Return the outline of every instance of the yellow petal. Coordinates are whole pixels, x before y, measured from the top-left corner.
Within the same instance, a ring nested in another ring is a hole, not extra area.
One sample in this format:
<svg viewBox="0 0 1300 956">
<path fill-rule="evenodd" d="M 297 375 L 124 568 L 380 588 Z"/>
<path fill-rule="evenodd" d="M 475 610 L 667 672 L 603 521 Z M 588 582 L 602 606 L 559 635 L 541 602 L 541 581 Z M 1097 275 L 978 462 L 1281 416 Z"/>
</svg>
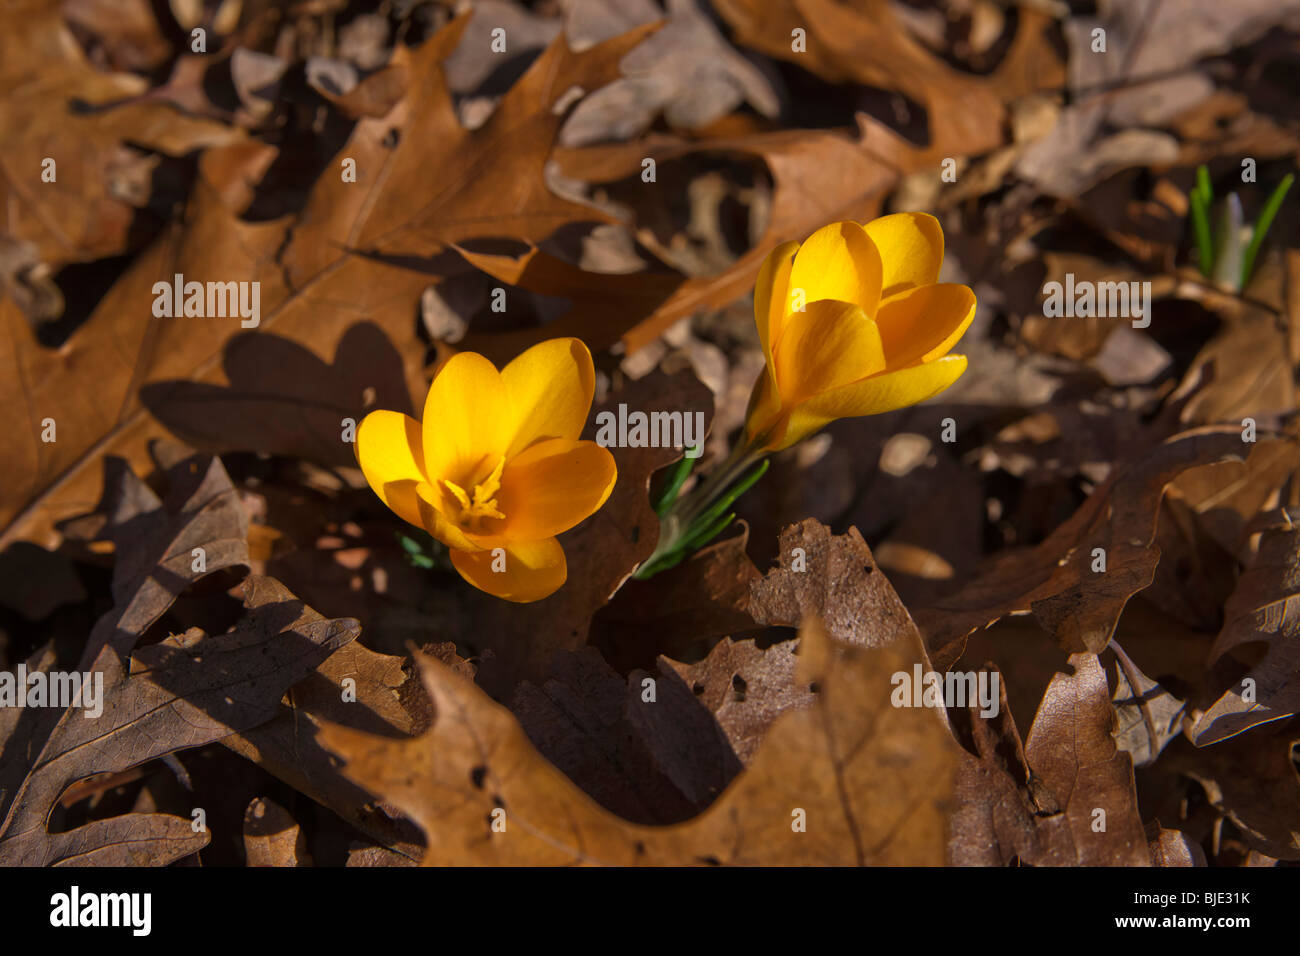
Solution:
<svg viewBox="0 0 1300 956">
<path fill-rule="evenodd" d="M 908 212 L 880 217 L 866 224 L 865 231 L 876 246 L 883 264 L 882 289 L 881 296 L 886 297 L 908 288 L 937 282 L 943 258 L 944 240 L 941 227 L 934 217 L 924 213 Z"/>
<path fill-rule="evenodd" d="M 507 463 L 502 475 L 497 507 L 505 515 L 496 532 L 508 540 L 532 540 L 551 537 L 565 531 L 587 518 L 602 506 L 614 487 L 617 471 L 612 453 L 593 442 L 568 439 L 549 439 L 535 444 Z"/>
<path fill-rule="evenodd" d="M 882 300 L 877 316 L 877 320 L 889 369 L 899 369 L 921 362 L 927 362 L 946 354 L 959 340 L 973 320 L 977 300 L 971 289 L 963 285 L 945 283 L 919 286 L 901 292 Z"/>
<path fill-rule="evenodd" d="M 537 344 L 516 357 L 500 372 L 509 404 L 515 417 L 505 453 L 508 460 L 536 441 L 554 438 L 576 439 L 581 434 L 591 407 L 595 383 L 593 363 L 586 345 L 578 338 L 555 338 Z"/>
<path fill-rule="evenodd" d="M 792 410 L 788 430 L 773 450 L 787 448 L 837 419 L 879 414 L 925 401 L 946 389 L 964 372 L 967 362 L 965 355 L 948 355 L 933 362 L 880 375 L 815 395 Z"/>
<path fill-rule="evenodd" d="M 774 374 L 765 371 L 756 382 L 751 394 L 746 414 L 745 430 L 748 440 L 752 443 L 767 443 L 768 434 L 776 425 L 781 412 L 779 395 L 776 387 Z"/>
<path fill-rule="evenodd" d="M 503 454 L 508 441 L 513 415 L 500 374 L 490 361 L 478 353 L 462 352 L 449 358 L 436 374 L 426 399 L 422 424 L 425 470 L 431 480 L 450 479 L 463 487 L 474 482 L 477 476 L 473 474 L 489 460 L 493 462 Z"/>
<path fill-rule="evenodd" d="M 886 366 L 880 333 L 875 322 L 866 316 L 859 306 L 843 301 L 822 300 L 809 303 L 805 312 L 790 317 L 774 350 L 781 405 L 789 407 L 817 393 L 856 381 L 884 370 Z"/>
<path fill-rule="evenodd" d="M 755 320 L 763 351 L 770 368 L 772 359 L 772 345 L 778 337 L 783 317 L 789 309 L 789 282 L 795 253 L 799 247 L 798 242 L 786 242 L 776 247 L 765 259 L 760 269 L 754 291 Z"/>
<path fill-rule="evenodd" d="M 535 541 L 506 543 L 498 550 L 486 550 L 475 553 L 453 550 L 450 555 L 453 565 L 465 580 L 482 591 L 513 602 L 524 603 L 543 599 L 558 590 L 566 580 L 567 568 L 563 549 L 553 537 Z M 493 571 L 494 563 L 503 570 Z"/>
<path fill-rule="evenodd" d="M 825 299 L 852 303 L 860 306 L 868 316 L 874 316 L 880 297 L 882 274 L 881 256 L 863 228 L 855 222 L 847 221 L 828 225 L 816 231 L 801 245 L 795 257 L 789 280 L 789 300 L 794 300 L 801 289 L 805 304 Z M 790 301 L 786 301 L 784 311 L 790 313 Z"/>
<path fill-rule="evenodd" d="M 418 526 L 422 525 L 416 488 L 425 478 L 421 463 L 423 459 L 421 425 L 410 417 L 396 411 L 376 410 L 368 414 L 359 425 L 356 433 L 355 452 L 366 480 L 382 501 L 405 521 Z"/>
</svg>

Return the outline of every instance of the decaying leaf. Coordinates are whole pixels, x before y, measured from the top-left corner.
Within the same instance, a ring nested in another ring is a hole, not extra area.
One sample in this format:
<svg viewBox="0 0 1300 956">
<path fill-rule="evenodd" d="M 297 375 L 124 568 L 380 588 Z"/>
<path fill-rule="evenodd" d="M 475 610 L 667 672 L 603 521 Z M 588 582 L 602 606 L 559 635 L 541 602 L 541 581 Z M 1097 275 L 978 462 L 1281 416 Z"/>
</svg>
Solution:
<svg viewBox="0 0 1300 956">
<path fill-rule="evenodd" d="M 1197 746 L 1211 745 L 1261 724 L 1289 717 L 1300 711 L 1300 637 L 1297 633 L 1297 616 L 1300 612 L 1300 531 L 1283 512 L 1283 525 L 1264 532 L 1254 561 L 1239 580 L 1224 609 L 1224 625 L 1211 650 L 1211 661 L 1218 660 L 1244 644 L 1263 641 L 1268 649 L 1265 655 L 1198 717 L 1190 732 Z"/>
<path fill-rule="evenodd" d="M 751 760 L 771 725 L 783 713 L 812 706 L 816 699 L 813 689 L 798 680 L 798 661 L 793 640 L 761 648 L 753 641 L 735 641 L 724 637 L 701 662 L 688 665 L 662 658 L 659 664 L 660 672 L 670 667 L 706 708 L 710 710 L 730 742 L 737 757 L 746 764 Z"/>
<path fill-rule="evenodd" d="M 250 577 L 244 585 L 247 615 L 229 634 L 209 635 L 196 628 L 135 651 L 126 663 L 112 646 L 105 646 L 85 671 L 102 681 L 102 716 L 91 719 L 86 707 L 68 708 L 32 761 L 30 772 L 7 801 L 0 836 L 0 860 L 7 865 L 162 865 L 198 850 L 208 842 L 207 830 L 192 831 L 189 820 L 165 814 L 134 815 L 96 821 L 66 832 L 49 833 L 46 818 L 65 788 L 90 774 L 121 771 L 158 757 L 213 742 L 271 719 L 284 692 L 339 647 L 356 638 L 359 629 L 355 621 L 329 621 L 304 606 L 273 579 Z"/>
<path fill-rule="evenodd" d="M 189 821 L 159 813 L 99 820 L 66 832 L 50 833 L 46 827 L 50 810 L 69 786 L 92 775 L 118 773 L 176 751 L 214 742 L 272 719 L 282 695 L 334 651 L 354 640 L 360 629 L 354 620 L 329 621 L 304 605 L 274 579 L 251 576 L 244 583 L 245 614 L 227 634 L 208 634 L 198 627 L 137 647 L 144 634 L 170 610 L 184 589 L 201 578 L 247 562 L 244 513 L 220 461 L 199 456 L 181 459 L 169 469 L 170 495 L 165 503 L 120 463 L 110 463 L 100 533 L 116 546 L 113 591 L 115 606 L 97 621 L 76 670 L 93 689 L 65 709 L 35 709 L 21 712 L 4 741 L 6 759 L 0 859 L 32 865 L 67 863 L 165 863 L 193 852 L 207 843 L 207 830 L 190 830 Z M 57 671 L 47 657 L 42 666 Z"/>
<path fill-rule="evenodd" d="M 1031 612 L 1067 651 L 1088 648 L 1098 653 L 1109 641 L 1127 599 L 1150 583 L 1159 555 L 1153 545 L 1159 503 L 1169 482 L 1188 468 L 1246 454 L 1239 428 L 1206 428 L 1182 434 L 1153 450 L 1149 455 L 1112 475 L 1067 522 L 1036 548 L 1006 555 L 959 591 L 918 612 L 917 618 L 937 668 L 944 671 L 960 656 L 967 635 L 1005 615 Z"/>
<path fill-rule="evenodd" d="M 255 142 L 208 149 L 200 162 L 200 177 L 179 235 L 165 235 L 135 260 L 60 352 L 42 348 L 11 297 L 0 298 L 7 347 L 0 354 L 0 397 L 10 406 L 42 410 L 25 428 L 10 431 L 1 446 L 16 475 L 0 496 L 0 545 L 21 538 L 49 540 L 52 524 L 95 498 L 99 481 L 92 454 L 111 449 L 139 468 L 145 464 L 147 439 L 164 434 L 137 397 L 138 386 L 155 383 L 150 402 L 155 408 L 179 388 L 181 398 L 196 397 L 192 386 L 177 386 L 178 379 L 220 385 L 220 364 L 244 318 L 157 318 L 151 311 L 156 281 L 179 274 L 197 281 L 233 276 L 259 284 L 260 314 L 257 329 L 303 345 L 325 364 L 333 362 L 337 345 L 359 321 L 377 324 L 400 356 L 410 395 L 422 392 L 425 348 L 417 337 L 413 315 L 423 290 L 435 281 L 426 268 L 401 265 L 475 238 L 540 239 L 566 223 L 604 219 L 597 210 L 550 193 L 541 174 L 562 116 L 552 110 L 572 86 L 591 87 L 615 76 L 619 57 L 649 31 L 646 27 L 574 55 L 560 37 L 505 97 L 485 126 L 470 133 L 459 125 L 441 68 L 467 20 L 464 16 L 411 52 L 399 48 L 393 66 L 408 77 L 408 94 L 383 117 L 360 120 L 336 160 L 356 163 L 355 182 L 335 170 L 319 179 L 300 213 L 263 221 L 241 218 L 278 151 Z M 281 380 L 275 402 L 292 413 L 310 408 L 320 386 L 309 378 Z M 387 363 L 368 365 L 359 384 L 381 394 L 392 390 Z M 41 422 L 46 415 L 58 422 L 59 442 L 41 442 Z M 227 367 L 264 367 L 271 358 L 227 358 Z M 251 353 L 274 347 L 254 337 L 237 346 Z M 424 203 L 412 205 L 411 195 L 425 195 L 431 182 L 438 188 Z M 93 367 L 95 395 L 78 385 Z M 482 210 L 509 207 L 505 217 Z M 435 181 L 427 173 L 435 162 L 440 170 Z"/>
<path fill-rule="evenodd" d="M 1168 773 L 1180 774 L 1199 783 L 1210 804 L 1239 827 L 1250 847 L 1277 859 L 1300 860 L 1300 783 L 1293 757 L 1298 737 L 1292 721 L 1265 725 L 1200 749 L 1183 739 L 1174 741 L 1162 756 L 1159 765 Z"/>
<path fill-rule="evenodd" d="M 1181 732 L 1186 702 L 1177 698 L 1158 683 L 1141 672 L 1116 644 L 1111 642 L 1119 661 L 1112 700 L 1117 719 L 1116 742 L 1119 749 L 1128 753 L 1137 767 L 1153 763 L 1163 748 Z"/>
<path fill-rule="evenodd" d="M 557 654 L 549 678 L 539 686 L 526 681 L 517 687 L 510 706 L 527 736 L 540 753 L 604 808 L 630 821 L 649 824 L 673 823 L 689 818 L 707 807 L 742 767 L 709 710 L 694 698 L 691 689 L 669 673 L 658 674 L 646 684 L 646 675 L 639 671 L 623 679 L 591 648 Z"/>
<path fill-rule="evenodd" d="M 127 72 L 102 72 L 93 68 L 62 18 L 61 5 L 37 0 L 5 0 L 0 11 L 7 28 L 0 35 L 0 136 L 6 146 L 0 158 L 0 206 L 6 209 L 3 232 L 34 244 L 41 260 L 52 266 L 119 254 L 127 248 L 134 209 L 123 192 L 123 166 L 135 161 L 126 143 L 176 156 L 195 150 L 241 140 L 243 133 L 211 120 L 190 116 L 168 104 L 140 97 L 149 85 L 144 78 Z"/>
<path fill-rule="evenodd" d="M 271 867 L 292 867 L 311 865 L 311 858 L 306 849 L 304 836 L 301 829 L 286 809 L 268 798 L 256 798 L 248 807 L 245 816 L 243 840 L 248 866 Z"/>
<path fill-rule="evenodd" d="M 1154 834 L 1150 836 L 1149 847 L 1152 865 L 1159 867 L 1175 867 L 1206 866 L 1206 858 L 1203 849 L 1182 831 L 1161 827 L 1156 820 L 1154 827 Z"/>
<path fill-rule="evenodd" d="M 693 820 L 667 828 L 635 826 L 603 810 L 536 752 L 511 714 L 438 663 L 421 660 L 421 670 L 440 717 L 426 735 L 411 741 L 388 741 L 334 726 L 323 728 L 324 744 L 344 758 L 348 776 L 395 804 L 419 824 L 428 837 L 427 864 L 758 864 L 788 861 L 829 864 L 937 864 L 943 859 L 949 786 L 957 754 L 943 722 L 929 709 L 892 707 L 890 677 L 919 659 L 920 645 L 905 632 L 895 632 L 896 646 L 866 650 L 833 643 L 815 626 L 804 630 L 800 680 L 819 687 L 815 706 L 780 717 L 749 766 L 708 811 Z"/>
<path fill-rule="evenodd" d="M 1003 693 L 1000 710 L 992 719 L 983 718 L 973 707 L 969 715 L 978 758 L 965 753 L 959 769 L 950 858 L 956 865 L 1003 865 L 1015 859 L 1029 865 L 1150 865 L 1147 843 L 1137 805 L 1132 760 L 1116 748 L 1113 733 L 1114 718 L 1106 676 L 1095 655 L 1078 653 L 1070 657 L 1073 675 L 1057 674 L 1049 684 L 1023 749 Z"/>
</svg>

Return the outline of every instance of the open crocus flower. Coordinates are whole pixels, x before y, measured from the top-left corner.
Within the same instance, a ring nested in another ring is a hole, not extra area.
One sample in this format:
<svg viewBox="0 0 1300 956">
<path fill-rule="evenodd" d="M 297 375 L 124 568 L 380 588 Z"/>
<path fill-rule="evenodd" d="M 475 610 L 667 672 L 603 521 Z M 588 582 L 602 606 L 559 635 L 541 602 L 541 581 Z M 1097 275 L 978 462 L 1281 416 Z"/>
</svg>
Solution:
<svg viewBox="0 0 1300 956">
<path fill-rule="evenodd" d="M 567 580 L 565 553 L 555 538 L 602 507 L 618 477 L 612 454 L 594 442 L 578 439 L 590 411 L 594 390 L 594 369 L 589 351 L 578 338 L 556 338 L 529 348 L 500 371 L 484 356 L 469 351 L 454 355 L 438 370 L 426 398 L 422 423 L 398 412 L 381 410 L 368 413 L 356 432 L 356 454 L 371 489 L 398 515 L 448 546 L 454 567 L 466 581 L 485 592 L 516 602 L 536 601 L 553 593 Z"/>
<path fill-rule="evenodd" d="M 923 401 L 946 389 L 966 368 L 965 356 L 948 354 L 973 319 L 976 302 L 973 292 L 965 285 L 937 283 L 944 249 L 942 230 L 934 217 L 914 212 L 881 217 L 863 226 L 849 220 L 821 227 L 801 245 L 791 241 L 776 248 L 763 263 L 755 288 L 755 318 L 767 365 L 752 394 L 746 429 L 750 449 L 769 452 L 789 447 L 836 419 L 882 413 Z"/>
</svg>

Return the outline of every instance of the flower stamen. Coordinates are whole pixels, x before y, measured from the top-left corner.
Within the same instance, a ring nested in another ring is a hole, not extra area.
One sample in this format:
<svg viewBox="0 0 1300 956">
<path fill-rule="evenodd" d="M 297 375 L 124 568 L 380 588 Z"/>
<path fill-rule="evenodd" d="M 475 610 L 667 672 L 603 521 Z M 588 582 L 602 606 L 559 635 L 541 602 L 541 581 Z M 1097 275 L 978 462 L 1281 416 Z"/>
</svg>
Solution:
<svg viewBox="0 0 1300 956">
<path fill-rule="evenodd" d="M 506 517 L 499 509 L 496 497 L 500 488 L 505 459 L 501 456 L 493 470 L 485 479 L 473 485 L 472 494 L 466 492 L 464 488 L 449 479 L 441 479 L 441 483 L 453 496 L 460 505 L 460 512 L 456 522 L 464 529 L 476 532 L 482 531 L 482 521 L 489 518 L 500 519 Z"/>
</svg>

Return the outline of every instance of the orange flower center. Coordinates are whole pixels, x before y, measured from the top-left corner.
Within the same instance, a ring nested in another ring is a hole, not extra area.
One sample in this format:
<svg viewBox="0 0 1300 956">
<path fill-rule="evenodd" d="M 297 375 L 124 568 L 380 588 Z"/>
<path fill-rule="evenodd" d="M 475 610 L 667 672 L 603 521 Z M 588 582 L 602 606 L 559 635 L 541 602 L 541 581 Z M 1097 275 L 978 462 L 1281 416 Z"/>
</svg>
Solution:
<svg viewBox="0 0 1300 956">
<path fill-rule="evenodd" d="M 482 480 L 472 485 L 472 491 L 468 492 L 459 484 L 448 479 L 441 479 L 441 484 L 452 496 L 459 506 L 459 512 L 453 517 L 457 524 L 464 530 L 476 533 L 482 533 L 484 519 L 501 519 L 506 516 L 499 510 L 496 497 L 499 492 L 505 459 L 500 457 L 490 474 Z"/>
</svg>

